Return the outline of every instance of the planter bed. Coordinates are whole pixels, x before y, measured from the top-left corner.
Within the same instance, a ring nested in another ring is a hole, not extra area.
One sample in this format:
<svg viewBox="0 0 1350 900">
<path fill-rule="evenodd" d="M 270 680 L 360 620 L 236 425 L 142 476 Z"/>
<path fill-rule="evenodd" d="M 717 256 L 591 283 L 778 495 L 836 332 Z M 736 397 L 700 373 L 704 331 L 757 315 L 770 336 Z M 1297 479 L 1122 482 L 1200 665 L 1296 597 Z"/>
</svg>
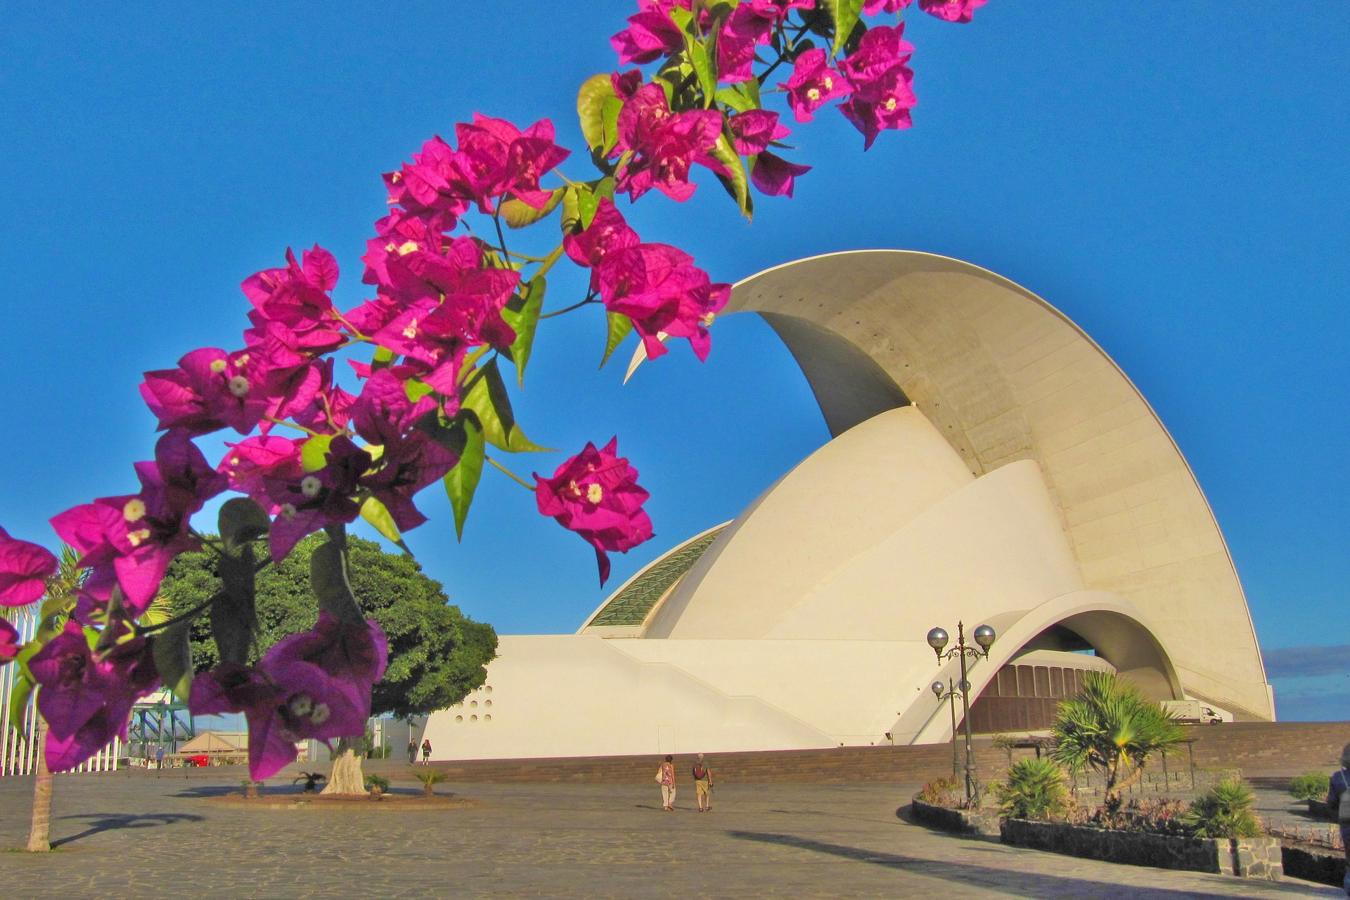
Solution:
<svg viewBox="0 0 1350 900">
<path fill-rule="evenodd" d="M 1339 851 L 1298 846 L 1285 845 L 1282 849 L 1283 869 L 1288 876 L 1310 881 L 1340 887 L 1345 877 L 1346 863 L 1343 853 Z"/>
<path fill-rule="evenodd" d="M 1235 875 L 1240 877 L 1279 880 L 1283 873 L 1280 842 L 1272 837 L 1241 839 L 1207 839 L 1110 830 L 1066 824 L 1010 819 L 1002 821 L 1001 839 L 1006 844 L 1113 862 L 1154 867 Z"/>
<path fill-rule="evenodd" d="M 990 811 L 965 810 L 929 804 L 916 798 L 911 803 L 911 814 L 915 820 L 932 827 L 953 833 L 965 835 L 996 838 L 1000 836 L 1000 826 L 997 813 Z"/>
</svg>

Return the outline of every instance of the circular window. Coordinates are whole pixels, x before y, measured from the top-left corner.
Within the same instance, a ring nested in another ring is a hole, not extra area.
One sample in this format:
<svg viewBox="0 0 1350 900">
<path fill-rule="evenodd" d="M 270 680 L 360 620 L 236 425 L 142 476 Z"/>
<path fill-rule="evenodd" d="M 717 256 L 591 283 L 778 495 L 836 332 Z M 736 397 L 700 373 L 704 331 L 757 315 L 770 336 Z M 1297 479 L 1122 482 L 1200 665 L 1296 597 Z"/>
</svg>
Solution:
<svg viewBox="0 0 1350 900">
<path fill-rule="evenodd" d="M 475 700 L 470 702 L 470 707 L 475 708 L 479 707 L 478 706 L 478 701 Z"/>
<path fill-rule="evenodd" d="M 493 720 L 491 714 L 487 714 L 483 717 L 485 722 Z"/>
<path fill-rule="evenodd" d="M 471 715 L 470 718 L 470 722 L 475 722 L 479 719 L 477 715 Z"/>
<path fill-rule="evenodd" d="M 492 705 L 492 700 L 488 700 L 484 702 L 484 706 L 487 707 L 491 707 Z"/>
<path fill-rule="evenodd" d="M 456 715 L 455 720 L 458 724 L 463 722 L 463 716 L 461 715 Z"/>
<path fill-rule="evenodd" d="M 486 685 L 483 689 L 485 693 L 490 694 L 492 693 L 493 689 L 490 685 Z"/>
</svg>

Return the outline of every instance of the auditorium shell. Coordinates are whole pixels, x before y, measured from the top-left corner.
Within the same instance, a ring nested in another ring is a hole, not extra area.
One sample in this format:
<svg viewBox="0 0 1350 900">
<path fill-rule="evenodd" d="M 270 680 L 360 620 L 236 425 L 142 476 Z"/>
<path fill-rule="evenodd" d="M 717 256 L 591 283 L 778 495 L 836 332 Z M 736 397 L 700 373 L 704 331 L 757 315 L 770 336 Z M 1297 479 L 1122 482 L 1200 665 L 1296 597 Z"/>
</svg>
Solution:
<svg viewBox="0 0 1350 900">
<path fill-rule="evenodd" d="M 966 262 L 917 251 L 857 251 L 804 259 L 762 272 L 736 285 L 726 313 L 759 313 L 784 342 L 809 382 L 833 438 L 785 474 L 735 519 L 688 537 L 622 585 L 570 635 L 503 636 L 485 685 L 425 725 L 438 759 L 677 753 L 940 742 L 952 735 L 948 708 L 928 686 L 959 677 L 955 661 L 941 665 L 923 639 L 931 626 L 990 624 L 999 634 L 989 656 L 971 668 L 976 731 L 1024 731 L 1046 726 L 1058 698 L 1072 694 L 1086 669 L 1116 671 L 1156 699 L 1196 698 L 1250 720 L 1273 720 L 1274 704 L 1240 581 L 1211 509 L 1181 452 L 1143 396 L 1104 352 L 1065 315 L 1017 284 Z"/>
</svg>

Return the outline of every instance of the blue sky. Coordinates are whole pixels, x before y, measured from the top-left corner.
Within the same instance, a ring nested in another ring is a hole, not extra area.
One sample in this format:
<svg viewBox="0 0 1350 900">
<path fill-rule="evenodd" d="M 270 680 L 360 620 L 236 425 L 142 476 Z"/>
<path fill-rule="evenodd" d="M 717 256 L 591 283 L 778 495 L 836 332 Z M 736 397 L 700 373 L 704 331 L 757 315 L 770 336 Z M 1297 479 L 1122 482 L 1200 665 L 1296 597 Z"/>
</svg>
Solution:
<svg viewBox="0 0 1350 900">
<path fill-rule="evenodd" d="M 743 223 L 711 177 L 684 206 L 654 196 L 631 210 L 643 238 L 679 243 L 719 280 L 734 281 L 775 263 L 827 251 L 866 247 L 918 248 L 970 260 L 1021 283 L 1064 310 L 1112 355 L 1153 404 L 1187 456 L 1217 515 L 1242 576 L 1262 645 L 1283 654 L 1272 671 L 1286 718 L 1343 718 L 1350 705 L 1350 633 L 1347 460 L 1345 285 L 1350 281 L 1350 180 L 1345 177 L 1348 4 L 1323 5 L 1316 16 L 1255 15 L 1218 4 L 992 3 L 967 27 L 910 16 L 919 102 L 912 131 L 886 134 L 864 155 L 861 137 L 834 112 L 799 130 L 797 160 L 818 167 L 799 182 L 796 200 L 763 199 L 753 224 Z M 0 487 L 0 523 L 18 536 L 55 544 L 45 518 L 76 503 L 133 488 L 130 462 L 151 455 L 154 423 L 135 392 L 141 374 L 201 345 L 236 346 L 247 308 L 237 283 L 257 269 L 278 264 L 286 246 L 326 245 L 343 264 L 342 306 L 362 300 L 358 257 L 384 202 L 379 175 L 475 110 L 525 123 L 547 115 L 573 150 L 582 146 L 571 109 L 577 84 L 615 65 L 606 39 L 631 10 L 629 2 L 474 4 L 397 4 L 237 4 L 187 11 L 179 4 L 9 6 L 0 37 L 0 267 L 7 353 L 3 398 L 10 452 Z M 616 561 L 612 587 L 670 544 L 728 517 L 828 437 L 801 375 L 761 321 L 732 316 L 716 324 L 713 357 L 701 367 L 682 346 L 622 388 L 622 363 L 597 371 L 604 321 L 590 312 L 556 320 L 542 333 L 516 413 L 533 439 L 569 451 L 616 434 L 650 490 L 657 540 Z M 431 523 L 408 537 L 419 558 L 462 608 L 506 633 L 571 631 L 602 598 L 589 548 L 534 512 L 531 496 L 489 472 L 460 545 L 443 499 L 426 492 Z M 553 306 L 582 289 L 578 277 L 552 279 Z M 516 464 L 551 472 L 557 454 Z M 563 170 L 586 171 L 579 154 Z"/>
</svg>

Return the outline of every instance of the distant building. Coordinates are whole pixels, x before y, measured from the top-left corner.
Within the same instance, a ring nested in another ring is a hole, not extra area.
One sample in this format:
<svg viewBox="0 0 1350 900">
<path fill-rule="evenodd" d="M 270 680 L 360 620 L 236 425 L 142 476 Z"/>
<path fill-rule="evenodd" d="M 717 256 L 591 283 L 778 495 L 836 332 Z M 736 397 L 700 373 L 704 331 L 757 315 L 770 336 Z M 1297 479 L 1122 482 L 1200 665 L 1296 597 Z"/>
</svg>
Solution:
<svg viewBox="0 0 1350 900">
<path fill-rule="evenodd" d="M 958 676 L 955 661 L 940 668 L 924 637 L 931 626 L 991 624 L 999 633 L 990 658 L 974 665 L 972 725 L 982 732 L 1046 727 L 1059 698 L 1073 694 L 1085 669 L 1117 671 L 1158 700 L 1197 699 L 1247 719 L 1272 720 L 1275 709 L 1242 589 L 1211 509 L 1180 451 L 1138 390 L 1098 346 L 1062 314 L 1026 290 L 970 263 L 917 252 L 865 251 L 810 258 L 769 270 L 737 284 L 727 312 L 757 312 L 777 331 L 809 380 L 833 439 L 783 476 L 737 518 L 682 541 L 614 592 L 571 636 L 503 636 L 485 686 L 429 720 L 425 731 L 438 759 L 627 754 L 940 742 L 952 734 L 948 710 L 928 686 Z"/>
</svg>

